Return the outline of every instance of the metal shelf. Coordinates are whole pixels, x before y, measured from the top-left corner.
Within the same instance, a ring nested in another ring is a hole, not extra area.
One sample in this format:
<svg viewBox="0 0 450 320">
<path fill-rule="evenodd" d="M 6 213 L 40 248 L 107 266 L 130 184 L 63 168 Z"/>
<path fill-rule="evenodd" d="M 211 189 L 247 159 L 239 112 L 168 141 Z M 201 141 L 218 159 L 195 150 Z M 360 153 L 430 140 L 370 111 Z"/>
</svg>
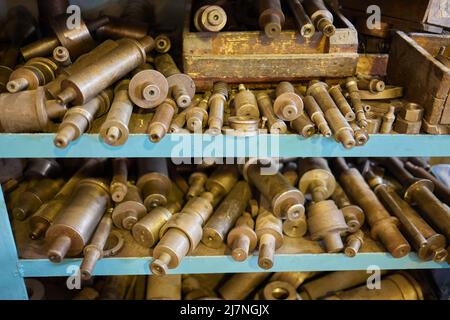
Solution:
<svg viewBox="0 0 450 320">
<path fill-rule="evenodd" d="M 332 138 L 317 136 L 306 139 L 296 134 L 278 135 L 270 135 L 264 134 L 251 137 L 247 137 L 196 135 L 168 135 L 158 144 L 151 143 L 146 134 L 139 134 L 131 135 L 125 145 L 118 147 L 112 147 L 103 143 L 97 134 L 86 134 L 65 149 L 57 149 L 53 144 L 54 134 L 0 134 L 0 158 L 27 158 L 40 157 L 63 158 L 104 157 L 170 157 L 174 158 L 187 157 L 247 157 L 252 156 L 269 157 L 353 157 L 408 156 L 416 156 L 437 157 L 450 156 L 450 139 L 445 135 L 403 135 L 397 134 L 371 135 L 369 142 L 364 146 L 346 150 Z"/>
</svg>

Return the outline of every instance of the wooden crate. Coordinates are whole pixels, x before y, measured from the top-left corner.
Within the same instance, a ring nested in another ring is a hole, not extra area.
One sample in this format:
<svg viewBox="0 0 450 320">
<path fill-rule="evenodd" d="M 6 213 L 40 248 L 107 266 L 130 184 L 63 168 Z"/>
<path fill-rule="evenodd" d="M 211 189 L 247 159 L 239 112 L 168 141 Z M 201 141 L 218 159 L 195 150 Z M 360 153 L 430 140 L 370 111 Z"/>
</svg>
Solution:
<svg viewBox="0 0 450 320">
<path fill-rule="evenodd" d="M 191 76 L 199 88 L 210 88 L 215 81 L 224 81 L 230 83 L 247 83 L 274 82 L 283 80 L 294 81 L 321 77 L 334 78 L 340 78 L 355 75 L 358 58 L 357 50 L 358 46 L 357 32 L 354 27 L 342 14 L 332 9 L 337 27 L 336 34 L 328 39 L 318 32 L 308 42 L 295 30 L 283 30 L 280 36 L 276 39 L 269 39 L 260 31 L 242 31 L 211 33 L 205 32 L 195 32 L 192 26 L 192 17 L 195 12 L 191 12 L 191 4 L 188 0 L 186 17 L 183 35 L 183 56 L 184 72 Z"/>
<path fill-rule="evenodd" d="M 435 59 L 440 47 L 445 46 L 450 49 L 450 35 L 436 35 L 421 33 L 412 33 L 408 35 L 402 32 L 398 31 L 394 37 L 392 44 L 388 65 L 388 83 L 404 87 L 405 99 L 421 104 L 425 109 L 423 129 L 428 133 L 437 134 L 446 134 L 450 133 L 450 100 L 449 96 L 450 84 L 450 69 Z"/>
</svg>

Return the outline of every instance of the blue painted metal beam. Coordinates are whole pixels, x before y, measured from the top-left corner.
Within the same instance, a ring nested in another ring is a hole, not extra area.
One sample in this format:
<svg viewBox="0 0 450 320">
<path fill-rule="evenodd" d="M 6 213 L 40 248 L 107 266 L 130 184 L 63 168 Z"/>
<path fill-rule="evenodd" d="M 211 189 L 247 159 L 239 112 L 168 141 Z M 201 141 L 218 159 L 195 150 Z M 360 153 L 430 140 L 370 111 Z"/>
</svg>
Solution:
<svg viewBox="0 0 450 320">
<path fill-rule="evenodd" d="M 391 270 L 410 269 L 439 269 L 450 268 L 447 263 L 426 262 L 422 261 L 414 253 L 397 260 L 387 253 L 360 253 L 353 258 L 349 258 L 342 254 L 284 254 L 276 255 L 275 263 L 270 272 L 318 271 L 361 270 L 365 270 L 370 266 L 377 266 L 381 269 Z M 258 267 L 258 257 L 253 256 L 246 261 L 240 263 L 235 261 L 229 256 L 189 256 L 184 259 L 178 268 L 169 271 L 174 274 L 234 273 L 251 272 L 265 272 L 269 271 Z M 98 262 L 94 271 L 94 275 L 145 275 L 150 274 L 149 265 L 153 258 L 106 258 Z M 55 264 L 45 259 L 19 260 L 25 277 L 35 277 L 68 276 L 73 275 L 74 266 L 80 266 L 81 259 L 67 259 L 59 264 Z"/>
<path fill-rule="evenodd" d="M 112 147 L 103 143 L 97 134 L 86 134 L 65 149 L 58 149 L 53 144 L 54 134 L 0 134 L 0 158 L 21 158 L 44 157 L 58 158 L 71 157 L 77 158 L 86 157 L 223 157 L 267 156 L 276 157 L 332 157 L 343 156 L 347 157 L 408 156 L 424 156 L 428 157 L 445 156 L 450 156 L 450 137 L 443 135 L 371 135 L 369 142 L 364 146 L 347 150 L 331 138 L 317 136 L 307 139 L 295 134 L 285 135 L 262 135 L 251 137 L 216 136 L 202 135 L 168 135 L 158 144 L 151 143 L 146 135 L 131 135 L 124 146 Z"/>
</svg>

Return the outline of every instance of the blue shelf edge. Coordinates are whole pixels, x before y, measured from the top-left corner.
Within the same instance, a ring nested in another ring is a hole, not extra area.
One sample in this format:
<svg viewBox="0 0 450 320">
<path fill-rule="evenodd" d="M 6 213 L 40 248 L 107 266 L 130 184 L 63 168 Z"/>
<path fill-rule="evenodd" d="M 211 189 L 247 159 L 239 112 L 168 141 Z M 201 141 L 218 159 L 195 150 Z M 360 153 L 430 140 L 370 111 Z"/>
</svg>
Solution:
<svg viewBox="0 0 450 320">
<path fill-rule="evenodd" d="M 174 134 L 170 134 L 157 144 L 151 143 L 145 134 L 131 134 L 125 145 L 117 147 L 109 146 L 102 142 L 97 134 L 85 134 L 65 149 L 59 149 L 53 145 L 54 134 L 0 134 L 0 158 L 22 158 L 45 157 L 51 158 L 118 157 L 164 157 L 179 158 L 202 157 L 334 157 L 342 156 L 351 157 L 411 156 L 424 156 L 428 157 L 445 156 L 450 156 L 450 138 L 445 135 L 416 135 L 382 134 L 371 135 L 369 141 L 366 145 L 348 150 L 331 138 L 316 136 L 306 139 L 296 134 L 274 135 L 263 134 L 249 137 Z"/>
<path fill-rule="evenodd" d="M 258 265 L 258 256 L 253 256 L 243 262 L 236 262 L 229 256 L 193 256 L 185 257 L 180 265 L 175 269 L 170 270 L 170 274 L 192 274 L 225 273 L 268 272 L 322 271 L 361 270 L 377 267 L 382 270 L 419 269 L 446 269 L 450 267 L 446 262 L 438 263 L 431 261 L 421 261 L 416 254 L 412 253 L 405 257 L 399 259 L 393 258 L 389 253 L 361 253 L 352 258 L 347 257 L 342 254 L 280 254 L 275 256 L 275 262 L 273 268 L 269 270 L 261 269 Z M 66 259 L 61 263 L 55 264 L 46 259 L 21 259 L 18 264 L 23 273 L 23 277 L 42 277 L 75 275 L 82 259 Z M 151 275 L 149 265 L 152 260 L 151 256 L 139 258 L 106 258 L 97 262 L 93 275 Z"/>
</svg>

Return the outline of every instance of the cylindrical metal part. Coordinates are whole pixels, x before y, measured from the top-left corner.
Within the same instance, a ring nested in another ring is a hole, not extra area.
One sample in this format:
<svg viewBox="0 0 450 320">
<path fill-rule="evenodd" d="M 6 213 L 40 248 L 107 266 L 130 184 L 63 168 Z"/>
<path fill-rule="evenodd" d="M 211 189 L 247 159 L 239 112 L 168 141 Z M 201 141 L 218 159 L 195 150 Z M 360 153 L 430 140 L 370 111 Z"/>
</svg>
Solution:
<svg viewBox="0 0 450 320">
<path fill-rule="evenodd" d="M 262 289 L 258 297 L 263 300 L 298 300 L 297 292 L 293 285 L 288 282 L 282 281 L 271 281 Z"/>
<path fill-rule="evenodd" d="M 148 276 L 147 281 L 146 300 L 181 300 L 182 286 L 182 275 L 166 275 L 164 276 Z"/>
<path fill-rule="evenodd" d="M 202 129 L 206 126 L 208 120 L 208 116 L 209 100 L 211 96 L 211 91 L 206 91 L 199 103 L 188 110 L 186 114 L 186 128 L 192 132 L 197 133 L 202 133 Z"/>
<path fill-rule="evenodd" d="M 290 122 L 290 127 L 305 138 L 308 138 L 312 136 L 316 133 L 316 127 L 314 123 L 311 120 L 305 112 L 302 112 L 299 117 L 294 120 Z"/>
<path fill-rule="evenodd" d="M 208 178 L 206 174 L 202 172 L 195 172 L 190 175 L 189 180 L 189 189 L 186 195 L 186 198 L 189 199 L 199 196 L 204 192 L 205 192 L 205 184 Z"/>
<path fill-rule="evenodd" d="M 257 101 L 255 95 L 249 90 L 247 90 L 243 84 L 239 84 L 239 92 L 235 95 L 234 100 L 234 104 L 235 112 L 236 116 L 250 117 L 259 119 L 260 114 Z"/>
<path fill-rule="evenodd" d="M 72 61 L 70 56 L 70 52 L 66 48 L 62 46 L 59 46 L 55 48 L 53 52 L 53 58 L 60 66 L 67 67 L 72 64 Z"/>
<path fill-rule="evenodd" d="M 276 99 L 274 103 L 273 110 L 275 114 L 279 119 L 287 121 L 292 121 L 298 118 L 302 112 L 304 107 L 302 98 L 297 94 L 295 93 L 295 89 L 291 83 L 285 81 L 279 83 L 276 89 Z"/>
<path fill-rule="evenodd" d="M 245 213 L 240 217 L 239 217 L 234 228 L 229 232 L 227 239 L 227 243 L 231 250 L 232 258 L 236 261 L 243 261 L 247 259 L 248 255 L 252 253 L 256 247 L 257 243 L 257 236 L 254 230 L 254 222 L 252 217 L 250 213 Z"/>
<path fill-rule="evenodd" d="M 383 115 L 382 122 L 380 130 L 380 133 L 385 134 L 392 132 L 393 124 L 396 118 L 395 113 L 395 108 L 394 106 L 390 106 L 388 111 L 387 113 Z"/>
<path fill-rule="evenodd" d="M 8 46 L 3 52 L 3 53 L 0 58 L 0 93 L 6 92 L 6 85 L 13 70 L 16 65 L 17 60 L 18 56 L 18 49 L 14 46 Z"/>
<path fill-rule="evenodd" d="M 333 24 L 333 16 L 331 12 L 326 7 L 323 0 L 303 0 L 303 6 L 313 22 L 317 30 L 321 31 L 325 36 L 330 37 L 335 34 L 336 28 Z"/>
<path fill-rule="evenodd" d="M 346 81 L 346 87 L 349 93 L 352 106 L 354 110 L 356 118 L 356 121 L 359 127 L 363 128 L 361 129 L 366 129 L 368 124 L 366 119 L 365 112 L 359 93 L 357 82 L 355 78 L 348 78 Z"/>
<path fill-rule="evenodd" d="M 167 97 L 169 90 L 169 83 L 162 73 L 155 70 L 142 70 L 133 76 L 133 77 L 129 83 L 129 96 L 135 105 L 145 109 L 153 109 L 160 105 Z"/>
<path fill-rule="evenodd" d="M 11 93 L 14 93 L 25 90 L 34 90 L 41 86 L 45 85 L 55 79 L 55 74 L 58 66 L 53 60 L 46 58 L 40 58 L 34 58 L 30 60 L 23 66 L 13 71 L 10 76 L 9 81 L 6 86 L 8 91 Z"/>
<path fill-rule="evenodd" d="M 223 165 L 216 168 L 206 182 L 205 186 L 207 191 L 212 194 L 213 199 L 212 202 L 213 208 L 221 201 L 223 197 L 231 191 L 234 185 L 238 182 L 239 174 L 237 167 L 233 165 Z"/>
<path fill-rule="evenodd" d="M 29 60 L 36 57 L 45 57 L 51 55 L 54 49 L 61 44 L 57 37 L 53 36 L 49 37 L 46 37 L 31 43 L 19 49 L 25 61 Z"/>
<path fill-rule="evenodd" d="M 357 83 L 358 88 L 364 90 L 368 90 L 372 93 L 376 93 L 384 91 L 385 87 L 385 83 L 381 80 L 377 79 L 359 79 Z"/>
<path fill-rule="evenodd" d="M 48 177 L 49 178 L 54 178 L 59 176 L 62 172 L 62 167 L 58 161 L 54 159 L 42 158 L 35 158 L 29 160 L 25 171 L 24 176 L 29 179 L 40 179 Z"/>
<path fill-rule="evenodd" d="M 174 100 L 170 99 L 171 98 L 166 98 L 162 104 L 158 106 L 154 115 L 148 127 L 147 131 L 149 138 L 150 142 L 156 143 L 160 142 L 165 136 L 169 130 L 170 125 L 174 116 L 177 112 L 177 106 Z"/>
<path fill-rule="evenodd" d="M 221 296 L 226 300 L 242 300 L 246 298 L 266 279 L 270 276 L 270 273 L 263 273 L 238 273 L 233 275 L 220 287 L 218 291 Z"/>
<path fill-rule="evenodd" d="M 336 186 L 336 181 L 331 171 L 325 158 L 301 158 L 298 162 L 298 174 L 300 178 L 298 186 L 303 194 L 311 194 L 312 200 L 316 202 L 322 201 L 327 199 L 334 193 Z"/>
<path fill-rule="evenodd" d="M 353 257 L 357 254 L 364 243 L 364 234 L 361 230 L 357 230 L 357 231 L 349 235 L 346 240 L 346 246 L 344 251 L 345 255 L 349 257 Z"/>
<path fill-rule="evenodd" d="M 267 126 L 271 134 L 283 134 L 287 132 L 287 127 L 284 121 L 281 120 L 276 117 L 273 110 L 272 101 L 270 97 L 267 93 L 258 93 L 256 96 L 259 109 L 261 114 L 267 118 Z"/>
<path fill-rule="evenodd" d="M 259 252 L 258 265 L 262 268 L 267 270 L 272 268 L 274 262 L 274 258 L 275 250 L 282 246 L 283 240 L 282 223 L 281 219 L 273 215 L 272 213 L 261 207 L 260 212 L 256 220 L 255 229 L 258 238 L 259 248 Z"/>
<path fill-rule="evenodd" d="M 128 170 L 129 160 L 125 158 L 117 158 L 112 160 L 113 176 L 110 185 L 110 190 L 112 199 L 114 202 L 119 203 L 123 201 L 127 193 L 128 187 Z"/>
<path fill-rule="evenodd" d="M 322 111 L 313 96 L 307 96 L 303 98 L 305 110 L 306 110 L 307 114 L 315 124 L 319 130 L 322 135 L 326 137 L 330 137 L 332 134 L 331 130 L 326 120 Z"/>
<path fill-rule="evenodd" d="M 218 32 L 224 28 L 227 22 L 227 15 L 224 9 L 217 5 L 206 5 L 199 8 L 196 12 L 194 16 L 194 25 L 198 32 Z"/>
<path fill-rule="evenodd" d="M 344 116 L 346 120 L 350 122 L 355 120 L 356 116 L 351 107 L 342 93 L 340 85 L 335 85 L 337 86 L 332 86 L 328 91 L 332 97 L 336 104 L 339 109 Z"/>
<path fill-rule="evenodd" d="M 123 38 L 129 38 L 133 39 L 138 40 L 146 36 L 148 32 L 149 28 L 149 24 L 144 22 L 133 20 L 114 17 L 109 16 L 106 17 L 108 22 L 104 24 L 95 30 L 96 37 L 102 39 L 111 39 L 115 40 Z"/>
<path fill-rule="evenodd" d="M 209 109 L 208 128 L 207 133 L 215 135 L 221 134 L 222 129 L 224 121 L 224 113 L 225 105 L 227 101 L 228 97 L 228 87 L 226 83 L 222 82 L 215 82 L 213 89 L 213 93 L 209 101 Z"/>
<path fill-rule="evenodd" d="M 120 229 L 131 230 L 134 225 L 143 217 L 147 214 L 147 210 L 142 201 L 140 190 L 136 186 L 132 184 L 128 184 L 127 191 L 126 195 L 122 202 L 116 205 L 112 214 L 112 218 L 115 226 Z"/>
<path fill-rule="evenodd" d="M 356 145 L 359 146 L 365 145 L 368 142 L 369 138 L 369 134 L 368 129 L 363 129 L 359 127 L 356 123 L 356 121 L 354 121 L 349 123 L 354 132 L 354 136 L 356 141 Z"/>
<path fill-rule="evenodd" d="M 301 0 L 288 0 L 288 3 L 293 15 L 298 28 L 300 33 L 304 38 L 309 39 L 314 35 L 315 31 L 315 27 L 308 15 L 306 13 L 300 1 Z"/>
<path fill-rule="evenodd" d="M 266 36 L 270 38 L 275 38 L 279 36 L 282 30 L 282 28 L 285 22 L 285 17 L 282 10 L 280 0 L 259 0 L 259 24 L 260 28 L 264 31 Z"/>
<path fill-rule="evenodd" d="M 350 233 L 353 233 L 360 229 L 360 227 L 364 224 L 365 218 L 363 210 L 359 206 L 352 204 L 350 200 L 347 196 L 342 188 L 339 183 L 336 183 L 336 187 L 334 192 L 331 197 L 338 207 L 342 212 Z"/>
</svg>

